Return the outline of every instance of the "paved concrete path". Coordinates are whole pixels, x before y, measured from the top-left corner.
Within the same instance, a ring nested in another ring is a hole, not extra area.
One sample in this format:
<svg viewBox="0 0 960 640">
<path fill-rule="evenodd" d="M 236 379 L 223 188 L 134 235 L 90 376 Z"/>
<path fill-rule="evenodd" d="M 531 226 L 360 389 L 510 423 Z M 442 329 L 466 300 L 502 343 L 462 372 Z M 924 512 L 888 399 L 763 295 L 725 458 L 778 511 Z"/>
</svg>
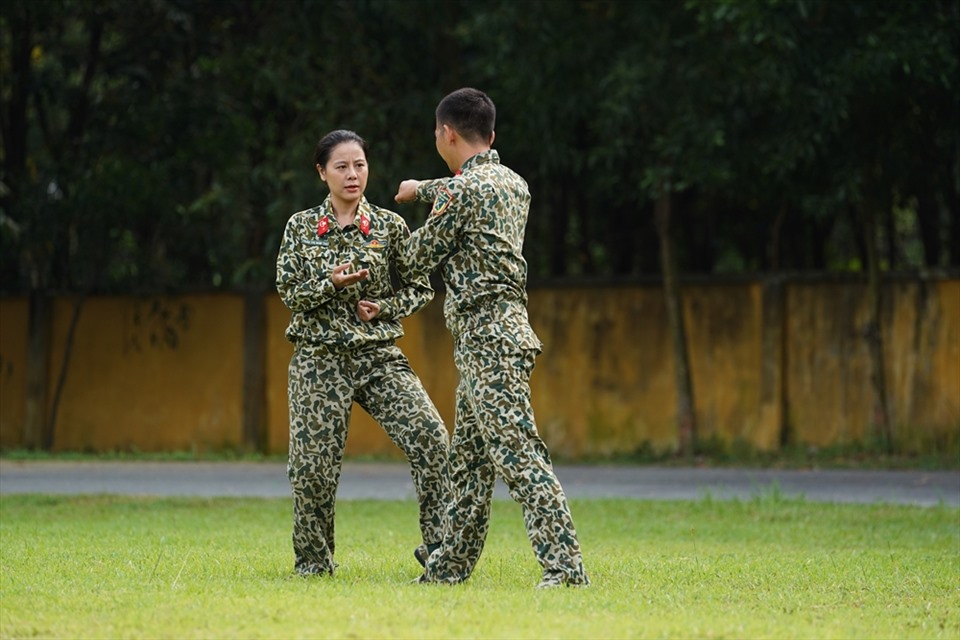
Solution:
<svg viewBox="0 0 960 640">
<path fill-rule="evenodd" d="M 772 491 L 817 502 L 860 503 L 887 503 L 960 506 L 960 471 L 929 471 L 787 470 L 676 468 L 671 467 L 559 465 L 555 469 L 569 498 L 628 498 L 658 500 L 696 500 L 708 495 L 718 499 L 746 499 Z M 0 494 L 42 493 L 47 494 L 112 494 L 165 496 L 212 496 L 290 497 L 284 463 L 214 462 L 29 462 L 0 460 Z M 414 499 L 413 487 L 407 467 L 401 463 L 346 462 L 344 466 L 338 497 L 342 499 Z M 505 487 L 499 482 L 494 496 L 500 499 L 510 499 Z"/>
</svg>

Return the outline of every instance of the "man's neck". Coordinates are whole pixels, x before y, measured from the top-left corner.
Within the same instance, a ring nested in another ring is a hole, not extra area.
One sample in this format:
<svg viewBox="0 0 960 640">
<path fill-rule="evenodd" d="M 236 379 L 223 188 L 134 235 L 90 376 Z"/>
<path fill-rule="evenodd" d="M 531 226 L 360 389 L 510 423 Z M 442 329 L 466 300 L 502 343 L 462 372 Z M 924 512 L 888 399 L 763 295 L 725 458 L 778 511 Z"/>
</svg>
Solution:
<svg viewBox="0 0 960 640">
<path fill-rule="evenodd" d="M 490 150 L 492 148 L 488 145 L 470 145 L 462 148 L 461 153 L 459 153 L 457 157 L 458 163 L 457 169 L 462 168 L 464 164 L 471 158 L 476 155 Z"/>
</svg>

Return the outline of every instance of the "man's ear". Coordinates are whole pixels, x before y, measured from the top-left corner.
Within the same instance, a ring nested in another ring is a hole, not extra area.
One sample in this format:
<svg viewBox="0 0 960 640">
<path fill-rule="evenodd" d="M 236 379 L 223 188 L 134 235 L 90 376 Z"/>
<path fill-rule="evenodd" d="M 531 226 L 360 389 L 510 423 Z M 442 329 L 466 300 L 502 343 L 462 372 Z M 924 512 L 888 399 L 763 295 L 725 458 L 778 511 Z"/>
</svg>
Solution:
<svg viewBox="0 0 960 640">
<path fill-rule="evenodd" d="M 447 144 L 454 144 L 455 141 L 458 135 L 455 129 L 454 129 L 447 124 L 442 124 L 442 132 L 443 138 Z"/>
<path fill-rule="evenodd" d="M 489 145 L 491 147 L 493 146 L 495 138 L 495 131 L 492 131 L 490 136 Z"/>
</svg>

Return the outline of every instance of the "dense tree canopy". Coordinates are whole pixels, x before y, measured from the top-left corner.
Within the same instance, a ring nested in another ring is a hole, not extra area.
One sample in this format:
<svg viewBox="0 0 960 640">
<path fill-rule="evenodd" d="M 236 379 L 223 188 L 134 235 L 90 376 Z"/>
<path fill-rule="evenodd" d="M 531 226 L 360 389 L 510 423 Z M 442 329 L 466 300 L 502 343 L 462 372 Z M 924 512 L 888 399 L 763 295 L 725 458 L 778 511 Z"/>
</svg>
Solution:
<svg viewBox="0 0 960 640">
<path fill-rule="evenodd" d="M 338 126 L 354 129 L 371 142 L 369 200 L 388 207 L 400 179 L 446 173 L 432 145 L 433 107 L 446 92 L 466 84 L 486 90 L 498 105 L 497 147 L 505 161 L 528 179 L 534 199 L 525 250 L 534 278 L 571 277 L 626 278 L 660 273 L 653 204 L 664 192 L 673 198 L 679 268 L 688 273 L 788 270 L 861 270 L 867 261 L 861 225 L 871 221 L 884 269 L 910 270 L 960 267 L 960 93 L 957 88 L 960 8 L 949 0 L 688 0 L 684 2 L 593 0 L 282 0 L 9 0 L 0 6 L 0 130 L 3 138 L 0 195 L 0 271 L 3 290 L 133 291 L 147 289 L 271 287 L 280 233 L 289 214 L 317 203 L 324 193 L 311 165 L 311 149 L 320 135 Z M 423 208 L 401 207 L 413 227 L 421 223 Z"/>
</svg>

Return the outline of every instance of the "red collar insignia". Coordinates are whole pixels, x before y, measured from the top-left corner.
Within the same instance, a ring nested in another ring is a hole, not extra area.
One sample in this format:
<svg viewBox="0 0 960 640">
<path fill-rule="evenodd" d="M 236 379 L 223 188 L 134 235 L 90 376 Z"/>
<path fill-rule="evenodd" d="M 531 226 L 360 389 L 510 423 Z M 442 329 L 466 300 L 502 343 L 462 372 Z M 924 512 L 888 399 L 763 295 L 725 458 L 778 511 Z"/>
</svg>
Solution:
<svg viewBox="0 0 960 640">
<path fill-rule="evenodd" d="M 365 236 L 370 234 L 371 228 L 371 221 L 365 214 L 359 214 L 357 224 L 360 230 Z M 322 236 L 330 231 L 330 221 L 328 215 L 324 215 L 318 220 L 317 232 L 318 236 Z"/>
<path fill-rule="evenodd" d="M 325 215 L 320 218 L 318 223 L 317 232 L 318 236 L 322 236 L 326 234 L 330 229 L 329 218 Z"/>
</svg>

